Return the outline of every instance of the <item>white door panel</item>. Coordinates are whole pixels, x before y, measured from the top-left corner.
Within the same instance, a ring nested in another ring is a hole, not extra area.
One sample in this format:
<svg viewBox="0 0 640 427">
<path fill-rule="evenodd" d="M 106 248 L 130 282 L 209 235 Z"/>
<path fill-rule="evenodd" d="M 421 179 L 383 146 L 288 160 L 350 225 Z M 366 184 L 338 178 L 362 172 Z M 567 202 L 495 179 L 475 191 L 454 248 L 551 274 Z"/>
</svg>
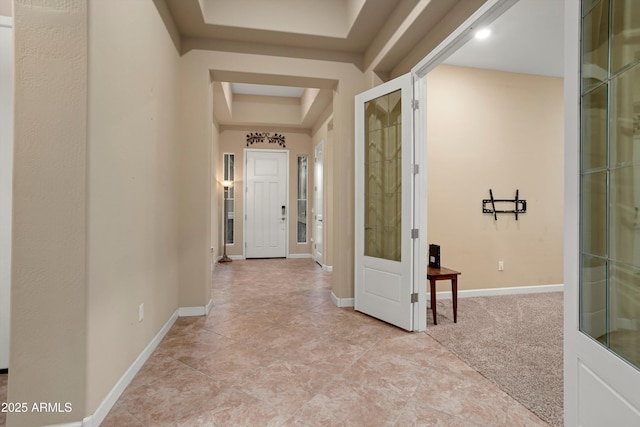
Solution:
<svg viewBox="0 0 640 427">
<path fill-rule="evenodd" d="M 640 426 L 640 320 L 639 316 L 640 274 L 640 238 L 637 234 L 637 211 L 640 199 L 640 184 L 633 168 L 608 158 L 596 167 L 591 163 L 591 155 L 601 149 L 606 153 L 620 155 L 622 146 L 629 165 L 636 164 L 640 158 L 640 144 L 636 144 L 637 133 L 631 130 L 640 97 L 636 90 L 637 72 L 635 68 L 616 70 L 612 64 L 618 63 L 631 45 L 628 40 L 620 42 L 610 38 L 619 31 L 609 26 L 624 15 L 626 28 L 638 28 L 640 20 L 637 14 L 630 13 L 633 2 L 583 2 L 565 0 L 565 73 L 564 86 L 565 96 L 564 215 L 564 290 L 564 403 L 565 425 L 590 427 L 611 426 Z M 604 138 L 592 130 L 601 123 L 611 123 L 611 131 Z M 593 63 L 595 50 L 604 52 L 606 60 L 602 68 Z M 596 79 L 588 71 L 599 69 L 597 89 L 591 91 L 589 87 Z M 594 101 L 602 88 L 605 94 L 602 104 Z M 622 124 L 629 127 L 629 131 L 621 132 Z M 597 242 L 606 242 L 606 248 L 599 247 Z M 598 44 L 591 43 L 597 36 Z"/>
<path fill-rule="evenodd" d="M 269 258 L 286 257 L 287 219 L 288 208 L 287 204 L 288 160 L 288 152 L 272 150 L 245 150 L 246 165 L 245 169 L 246 191 L 245 199 L 246 209 L 246 242 L 245 258 Z"/>
<path fill-rule="evenodd" d="M 322 266 L 324 262 L 323 251 L 324 240 L 323 236 L 324 230 L 323 205 L 323 162 L 324 158 L 323 153 L 323 149 L 324 143 L 321 141 L 315 148 L 314 175 L 314 243 L 313 252 L 314 260 Z"/>
</svg>

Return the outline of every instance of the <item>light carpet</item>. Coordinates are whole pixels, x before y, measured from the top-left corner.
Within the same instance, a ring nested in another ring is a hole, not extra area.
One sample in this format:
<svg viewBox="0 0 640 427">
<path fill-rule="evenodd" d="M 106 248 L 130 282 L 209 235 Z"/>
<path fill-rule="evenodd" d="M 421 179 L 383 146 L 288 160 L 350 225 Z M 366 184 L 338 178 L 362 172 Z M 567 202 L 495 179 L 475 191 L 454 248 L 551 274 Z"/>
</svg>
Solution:
<svg viewBox="0 0 640 427">
<path fill-rule="evenodd" d="M 428 322 L 427 333 L 511 396 L 552 426 L 563 426 L 563 292 L 468 298 L 458 298 L 458 323 L 453 323 L 452 303 L 450 299 L 437 300 L 438 325 L 433 325 L 432 311 L 428 310 Z"/>
</svg>

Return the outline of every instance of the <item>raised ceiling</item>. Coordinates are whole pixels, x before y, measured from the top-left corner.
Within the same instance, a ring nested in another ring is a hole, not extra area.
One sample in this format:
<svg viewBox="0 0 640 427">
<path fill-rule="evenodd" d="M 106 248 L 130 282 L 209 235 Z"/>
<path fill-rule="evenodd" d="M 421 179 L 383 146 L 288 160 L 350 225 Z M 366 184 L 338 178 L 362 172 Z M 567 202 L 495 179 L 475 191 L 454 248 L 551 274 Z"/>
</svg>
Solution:
<svg viewBox="0 0 640 427">
<path fill-rule="evenodd" d="M 461 24 L 451 16 L 469 16 L 486 0 L 155 0 L 157 4 L 164 2 L 179 32 L 182 53 L 196 49 L 334 61 L 351 63 L 363 71 L 373 71 L 384 79 L 406 72 L 432 48 L 437 41 Z M 259 74 L 259 70 L 253 75 L 213 72 L 214 88 L 228 101 L 214 103 L 214 113 L 220 125 L 233 127 L 261 126 L 268 123 L 276 127 L 309 129 L 332 102 L 332 88 L 325 82 L 295 81 Z M 557 38 L 562 31 L 561 0 L 522 0 L 495 22 L 494 34 L 483 46 L 472 42 L 448 59 L 450 64 L 505 69 L 511 71 L 541 73 L 529 66 L 536 63 L 539 69 L 549 70 L 549 56 L 556 63 L 558 54 L 551 55 L 548 46 L 563 46 Z M 296 118 L 278 121 L 273 114 L 266 114 L 264 123 L 254 116 L 240 114 L 251 101 L 263 106 L 272 103 L 274 107 L 266 111 L 301 109 Z M 313 106 L 301 106 L 313 98 Z M 279 85 L 298 86 L 279 89 Z M 233 108 L 234 99 L 240 108 Z M 557 66 L 551 74 L 558 73 Z"/>
<path fill-rule="evenodd" d="M 165 3 L 179 33 L 181 52 L 185 53 L 193 49 L 324 60 L 353 64 L 361 70 L 374 72 L 383 78 L 408 71 L 412 58 L 420 59 L 431 47 L 418 45 L 433 32 L 437 33 L 436 38 L 457 26 L 448 16 L 452 11 L 457 16 L 468 16 L 486 0 L 194 0 L 153 0 L 157 3 Z M 247 112 L 250 101 L 262 105 L 273 101 L 275 110 L 287 110 L 293 114 L 293 103 L 298 102 L 300 110 L 296 120 L 286 119 L 276 122 L 271 114 L 267 120 L 275 126 L 309 129 L 331 103 L 332 88 L 315 85 L 311 82 L 292 82 L 290 78 L 282 83 L 276 82 L 274 76 L 262 76 L 258 72 L 252 76 L 212 72 L 213 79 L 219 83 L 213 87 L 226 97 L 227 102 L 214 103 L 214 115 L 221 126 L 257 126 L 261 124 L 255 115 L 242 116 L 241 112 Z M 273 87 L 281 84 L 302 86 L 301 94 L 285 102 L 274 95 L 283 95 Z M 267 84 L 269 87 L 229 85 L 225 83 Z M 232 106 L 238 100 L 239 108 Z M 310 98 L 314 105 L 307 106 Z"/>
</svg>

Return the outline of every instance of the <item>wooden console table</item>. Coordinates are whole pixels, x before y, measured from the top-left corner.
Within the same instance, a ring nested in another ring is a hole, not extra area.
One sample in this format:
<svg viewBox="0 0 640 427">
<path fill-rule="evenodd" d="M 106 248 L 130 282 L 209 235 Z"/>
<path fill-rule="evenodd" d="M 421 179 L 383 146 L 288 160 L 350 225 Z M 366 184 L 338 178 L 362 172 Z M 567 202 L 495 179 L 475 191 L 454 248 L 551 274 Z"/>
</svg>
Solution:
<svg viewBox="0 0 640 427">
<path fill-rule="evenodd" d="M 439 280 L 451 280 L 452 288 L 453 309 L 454 323 L 457 323 L 457 276 L 462 273 L 444 267 L 436 268 L 428 266 L 427 277 L 430 283 L 430 291 L 431 307 L 433 314 L 434 325 L 437 325 L 436 308 L 436 282 Z"/>
</svg>

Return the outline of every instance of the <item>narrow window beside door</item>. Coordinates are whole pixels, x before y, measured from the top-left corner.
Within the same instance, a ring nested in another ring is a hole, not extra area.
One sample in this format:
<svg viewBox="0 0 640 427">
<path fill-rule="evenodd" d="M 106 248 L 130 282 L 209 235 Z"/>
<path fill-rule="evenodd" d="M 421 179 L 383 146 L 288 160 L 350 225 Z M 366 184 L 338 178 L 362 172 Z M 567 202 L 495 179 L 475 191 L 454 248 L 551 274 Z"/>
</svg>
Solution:
<svg viewBox="0 0 640 427">
<path fill-rule="evenodd" d="M 307 174 L 308 156 L 304 155 L 298 155 L 298 179 L 297 202 L 297 206 L 298 210 L 297 215 L 297 243 L 307 243 L 307 180 Z"/>
<path fill-rule="evenodd" d="M 235 207 L 234 186 L 229 187 L 224 189 L 225 193 L 224 198 L 226 205 L 226 216 L 225 221 L 227 222 L 226 227 L 226 244 L 234 244 L 234 227 Z M 224 175 L 223 180 L 234 182 L 234 154 L 226 153 L 224 155 Z"/>
</svg>

